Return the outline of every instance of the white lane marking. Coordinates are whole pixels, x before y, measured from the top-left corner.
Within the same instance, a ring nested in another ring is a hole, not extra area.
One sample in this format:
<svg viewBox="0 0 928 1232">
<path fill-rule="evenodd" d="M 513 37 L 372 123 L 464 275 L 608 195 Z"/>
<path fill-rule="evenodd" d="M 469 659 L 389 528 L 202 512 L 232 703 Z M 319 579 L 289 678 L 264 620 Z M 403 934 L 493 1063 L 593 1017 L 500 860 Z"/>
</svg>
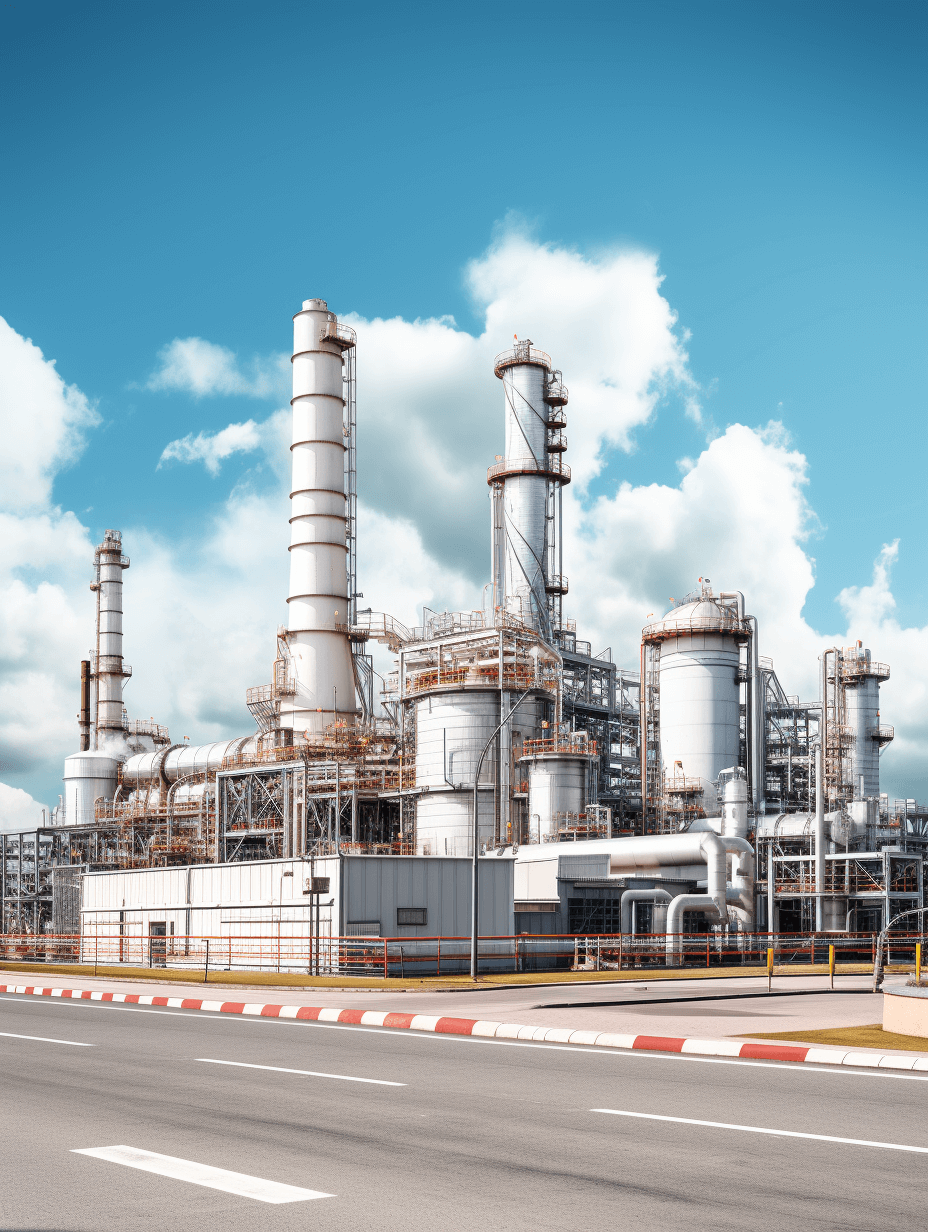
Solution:
<svg viewBox="0 0 928 1232">
<path fill-rule="evenodd" d="M 686 1118 L 602 1108 L 589 1110 L 592 1112 L 641 1119 L 731 1130 L 775 1136 L 836 1143 L 928 1154 L 928 1147 L 912 1146 L 872 1140 L 864 1140 L 827 1135 L 716 1122 Z"/>
<path fill-rule="evenodd" d="M 197 1017 L 201 1022 L 247 1024 L 360 1032 L 445 1043 L 534 1048 L 569 1052 L 575 1055 L 595 1056 L 642 1061 L 730 1065 L 784 1070 L 801 1075 L 834 1076 L 928 1082 L 928 1075 L 893 1073 L 883 1069 L 858 1069 L 833 1065 L 757 1061 L 744 1058 L 732 1059 L 683 1054 L 576 1046 L 572 1047 L 546 1043 L 537 1043 L 471 1036 L 457 1036 L 449 1033 L 411 1032 L 407 1029 L 370 1028 L 351 1024 L 320 1023 L 312 1020 L 293 1021 L 281 1018 L 202 1014 L 197 1010 L 177 1011 L 144 1008 L 113 1003 L 98 1003 L 74 1000 L 53 1001 L 43 998 L 41 1004 L 59 1007 L 80 1005 L 87 1009 L 154 1014 L 168 1016 Z M 0 994 L 0 1006 L 5 1000 L 36 1005 L 33 998 Z"/>
<path fill-rule="evenodd" d="M 90 1047 L 95 1045 L 82 1042 L 64 1040 L 45 1037 L 35 1037 L 28 1035 L 6 1032 L 0 1032 L 0 1036 L 19 1039 L 62 1044 L 73 1046 Z"/>
<path fill-rule="evenodd" d="M 289 1185 L 124 1145 L 106 1147 L 75 1149 L 71 1152 L 89 1156 L 153 1173 L 273 1204 L 280 1204 L 336 1196 L 330 1194 Z"/>
<path fill-rule="evenodd" d="M 399 1082 L 366 1078 L 280 1067 L 250 1063 L 246 1063 L 206 1058 L 196 1058 L 196 1060 L 206 1063 L 262 1070 L 364 1083 L 369 1084 L 403 1087 L 408 1084 Z"/>
</svg>

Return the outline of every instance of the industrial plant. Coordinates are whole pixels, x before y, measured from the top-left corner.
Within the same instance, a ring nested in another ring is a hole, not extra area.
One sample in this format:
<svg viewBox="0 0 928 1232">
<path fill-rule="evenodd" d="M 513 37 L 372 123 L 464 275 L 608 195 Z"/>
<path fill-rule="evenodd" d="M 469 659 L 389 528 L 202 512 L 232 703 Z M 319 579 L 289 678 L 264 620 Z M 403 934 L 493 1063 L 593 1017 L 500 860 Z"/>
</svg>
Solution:
<svg viewBox="0 0 928 1232">
<path fill-rule="evenodd" d="M 62 801 L 44 828 L 1 836 L 3 933 L 117 938 L 274 936 L 281 938 L 314 937 L 314 970 L 339 964 L 338 938 L 463 938 L 470 930 L 472 868 L 479 871 L 480 933 L 488 938 L 654 937 L 671 963 L 689 934 L 732 943 L 756 934 L 847 935 L 878 932 L 902 911 L 923 905 L 928 811 L 880 792 L 880 755 L 894 735 L 881 716 L 880 687 L 891 671 L 863 646 L 821 647 L 818 696 L 803 702 L 782 686 L 746 596 L 705 579 L 641 633 L 640 661 L 625 668 L 594 649 L 564 612 L 570 562 L 563 559 L 562 494 L 572 475 L 566 462 L 568 389 L 554 359 L 526 338 L 495 358 L 505 442 L 487 474 L 492 517 L 487 598 L 482 611 L 431 612 L 411 629 L 386 612 L 357 606 L 357 336 L 319 299 L 309 299 L 294 316 L 288 625 L 268 632 L 269 679 L 248 689 L 245 701 L 255 725 L 235 738 L 210 744 L 176 743 L 155 719 L 130 719 L 124 707 L 123 581 L 130 564 L 119 531 L 107 530 L 94 558 L 94 650 L 80 666 L 79 748 L 64 760 Z M 395 661 L 381 691 L 369 651 L 372 641 L 387 646 Z M 299 965 L 293 945 L 284 962 Z"/>
</svg>

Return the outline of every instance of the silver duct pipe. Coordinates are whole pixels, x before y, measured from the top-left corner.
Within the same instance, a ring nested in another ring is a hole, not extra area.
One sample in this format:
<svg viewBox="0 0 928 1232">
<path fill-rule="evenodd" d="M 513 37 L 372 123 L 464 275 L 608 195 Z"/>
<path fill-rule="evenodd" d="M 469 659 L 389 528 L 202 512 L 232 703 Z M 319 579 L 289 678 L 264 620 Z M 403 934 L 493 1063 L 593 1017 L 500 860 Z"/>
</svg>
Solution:
<svg viewBox="0 0 928 1232">
<path fill-rule="evenodd" d="M 752 850 L 745 851 L 740 849 L 733 852 L 731 881 L 726 892 L 727 901 L 733 908 L 742 930 L 748 932 L 753 931 L 755 922 L 754 880 L 755 876 L 755 858 Z"/>
<path fill-rule="evenodd" d="M 649 901 L 669 904 L 672 900 L 672 895 L 666 890 L 655 888 L 653 889 L 636 889 L 624 891 L 621 898 L 621 931 L 623 935 L 632 934 L 632 904 L 639 901 Z"/>
<path fill-rule="evenodd" d="M 749 931 L 754 925 L 753 881 L 754 853 L 750 843 L 744 837 L 691 830 L 682 834 L 574 842 L 570 844 L 569 855 L 576 856 L 608 854 L 611 875 L 653 875 L 662 868 L 706 865 L 707 872 L 707 893 L 703 895 L 679 895 L 670 902 L 667 919 L 668 953 L 672 953 L 678 948 L 670 937 L 681 930 L 683 913 L 698 909 L 725 923 L 728 916 L 727 858 L 733 855 L 733 885 L 741 924 Z M 551 844 L 534 844 L 520 847 L 517 858 L 521 861 L 551 860 Z M 646 895 L 654 897 L 656 891 L 645 891 Z"/>
<path fill-rule="evenodd" d="M 680 965 L 682 958 L 682 939 L 677 935 L 681 931 L 684 912 L 699 910 L 710 916 L 711 919 L 721 920 L 727 917 L 727 908 L 721 912 L 712 894 L 704 895 L 679 895 L 671 902 L 667 916 L 666 961 L 668 966 Z"/>
<path fill-rule="evenodd" d="M 253 755 L 257 750 L 257 735 L 200 746 L 178 745 L 131 757 L 123 764 L 122 779 L 127 788 L 138 788 L 150 785 L 170 784 L 191 776 L 212 775 L 221 768 L 225 759 L 243 755 Z"/>
<path fill-rule="evenodd" d="M 751 647 L 751 685 L 752 693 L 750 710 L 751 718 L 751 753 L 752 803 L 755 817 L 763 815 L 765 808 L 765 710 L 763 680 L 759 660 L 759 641 L 757 617 L 749 616 L 752 628 Z"/>
<path fill-rule="evenodd" d="M 823 902 L 825 875 L 825 824 L 823 780 L 823 753 L 821 741 L 815 751 L 816 778 L 815 795 L 816 808 L 815 815 L 814 846 L 815 912 L 815 930 L 820 933 L 823 929 Z"/>
</svg>

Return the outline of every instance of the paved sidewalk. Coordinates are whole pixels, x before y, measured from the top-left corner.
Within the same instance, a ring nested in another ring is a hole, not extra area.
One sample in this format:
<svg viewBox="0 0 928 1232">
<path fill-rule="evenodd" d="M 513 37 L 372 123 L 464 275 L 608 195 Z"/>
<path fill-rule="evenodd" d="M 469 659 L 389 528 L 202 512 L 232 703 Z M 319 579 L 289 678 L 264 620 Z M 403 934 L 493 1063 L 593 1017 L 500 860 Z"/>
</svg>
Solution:
<svg viewBox="0 0 928 1232">
<path fill-rule="evenodd" d="M 765 1032 L 798 1031 L 869 1025 L 882 1020 L 882 996 L 869 993 L 871 976 L 837 976 L 835 992 L 828 990 L 828 976 L 775 976 L 772 997 L 766 993 L 766 977 L 755 975 L 738 978 L 582 984 L 460 991 L 415 991 L 256 987 L 143 981 L 45 976 L 0 970 L 0 981 L 8 985 L 61 987 L 137 995 L 286 1004 L 299 1006 L 332 1007 L 526 1023 L 541 1027 L 636 1035 L 686 1037 L 742 1037 Z M 907 981 L 905 975 L 887 976 L 886 986 Z"/>
</svg>

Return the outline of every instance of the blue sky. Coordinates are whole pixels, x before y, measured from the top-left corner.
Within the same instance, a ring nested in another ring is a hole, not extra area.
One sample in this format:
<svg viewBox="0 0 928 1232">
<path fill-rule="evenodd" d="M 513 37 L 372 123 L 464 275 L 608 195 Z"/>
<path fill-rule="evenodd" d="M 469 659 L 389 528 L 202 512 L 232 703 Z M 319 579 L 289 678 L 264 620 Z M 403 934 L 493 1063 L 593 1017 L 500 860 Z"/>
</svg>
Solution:
<svg viewBox="0 0 928 1232">
<path fill-rule="evenodd" d="M 612 494 L 620 482 L 678 484 L 681 457 L 694 457 L 726 426 L 781 420 L 808 462 L 807 497 L 819 524 L 807 547 L 817 575 L 803 614 L 815 628 L 836 628 L 838 591 L 867 584 L 882 544 L 902 538 L 892 588 L 902 625 L 923 625 L 928 589 L 924 532 L 926 203 L 926 7 L 922 4 L 526 4 L 309 6 L 300 4 L 61 4 L 33 2 L 0 7 L 0 176 L 0 313 L 95 404 L 102 420 L 77 463 L 55 475 L 54 500 L 81 518 L 96 542 L 105 526 L 145 525 L 157 536 L 179 535 L 220 508 L 235 482 L 272 483 L 250 454 L 229 458 L 218 479 L 195 467 L 155 467 L 167 441 L 268 413 L 249 397 L 202 398 L 144 388 L 160 350 L 174 338 L 199 336 L 247 357 L 288 350 L 288 318 L 307 294 L 324 294 L 337 312 L 411 320 L 452 314 L 459 328 L 479 335 L 483 324 L 463 272 L 507 226 L 592 259 L 625 246 L 655 253 L 703 407 L 702 425 L 687 417 L 678 398 L 632 434 L 632 452 L 614 450 L 589 492 Z"/>
</svg>

